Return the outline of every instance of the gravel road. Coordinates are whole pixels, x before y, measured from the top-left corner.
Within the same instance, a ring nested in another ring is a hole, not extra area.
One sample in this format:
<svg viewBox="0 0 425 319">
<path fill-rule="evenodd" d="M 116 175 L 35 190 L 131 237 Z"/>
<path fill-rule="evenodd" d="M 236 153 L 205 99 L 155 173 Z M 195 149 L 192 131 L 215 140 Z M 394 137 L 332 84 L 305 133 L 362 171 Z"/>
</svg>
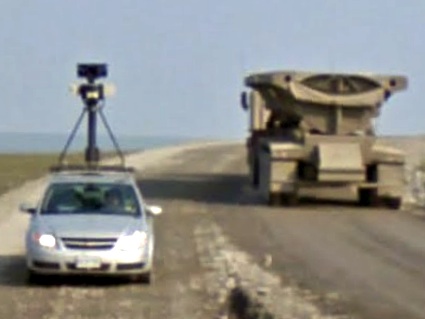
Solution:
<svg viewBox="0 0 425 319">
<path fill-rule="evenodd" d="M 29 218 L 18 212 L 17 207 L 22 200 L 35 201 L 44 184 L 43 180 L 31 182 L 5 195 L 0 198 L 0 231 L 2 235 L 0 257 L 0 318 L 159 318 L 238 318 L 229 308 L 247 316 L 256 312 L 258 318 L 267 313 L 277 318 L 425 318 L 425 226 L 423 218 L 416 214 L 375 209 L 362 209 L 348 203 L 332 202 L 304 202 L 296 208 L 268 208 L 247 185 L 244 147 L 239 143 L 211 143 L 204 145 L 190 145 L 149 151 L 131 156 L 127 162 L 137 168 L 142 191 L 149 202 L 163 206 L 165 213 L 156 219 L 157 245 L 155 282 L 151 287 L 124 281 L 82 278 L 62 279 L 41 287 L 28 286 L 25 281 L 25 267 L 23 257 L 23 234 Z M 251 309 L 242 309 L 246 300 L 241 301 L 240 294 L 248 296 Z"/>
</svg>

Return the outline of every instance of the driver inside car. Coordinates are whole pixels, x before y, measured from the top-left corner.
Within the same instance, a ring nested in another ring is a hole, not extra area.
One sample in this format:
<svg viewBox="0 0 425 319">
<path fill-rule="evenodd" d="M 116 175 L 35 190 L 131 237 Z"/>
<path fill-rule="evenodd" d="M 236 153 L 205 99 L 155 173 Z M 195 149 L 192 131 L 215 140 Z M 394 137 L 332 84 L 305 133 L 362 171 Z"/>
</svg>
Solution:
<svg viewBox="0 0 425 319">
<path fill-rule="evenodd" d="M 120 191 L 116 189 L 111 189 L 107 191 L 106 190 L 104 201 L 104 208 L 108 210 L 123 210 L 123 200 L 122 195 Z"/>
</svg>

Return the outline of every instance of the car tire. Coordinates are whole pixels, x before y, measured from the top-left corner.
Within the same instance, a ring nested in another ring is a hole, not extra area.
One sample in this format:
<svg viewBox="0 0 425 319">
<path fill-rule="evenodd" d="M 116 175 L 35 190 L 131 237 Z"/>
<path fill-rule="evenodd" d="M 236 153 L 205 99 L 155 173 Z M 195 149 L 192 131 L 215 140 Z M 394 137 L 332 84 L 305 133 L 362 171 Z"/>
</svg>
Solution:
<svg viewBox="0 0 425 319">
<path fill-rule="evenodd" d="M 35 286 L 42 285 L 44 282 L 45 284 L 44 276 L 36 273 L 34 271 L 30 270 L 27 271 L 27 276 L 26 280 L 29 285 L 37 285 Z"/>
<path fill-rule="evenodd" d="M 152 271 L 139 275 L 135 276 L 132 276 L 132 281 L 135 282 L 143 284 L 149 285 L 153 283 L 153 275 Z"/>
<path fill-rule="evenodd" d="M 151 270 L 150 272 L 143 274 L 140 276 L 140 282 L 143 284 L 149 285 L 153 283 L 153 274 Z"/>
</svg>

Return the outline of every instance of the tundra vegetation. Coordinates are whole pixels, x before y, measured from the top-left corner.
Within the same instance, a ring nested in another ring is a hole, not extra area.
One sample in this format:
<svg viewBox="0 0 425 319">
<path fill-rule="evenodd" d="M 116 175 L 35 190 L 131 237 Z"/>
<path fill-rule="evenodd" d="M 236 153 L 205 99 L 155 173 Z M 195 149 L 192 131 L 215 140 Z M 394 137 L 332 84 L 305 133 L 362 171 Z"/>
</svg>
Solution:
<svg viewBox="0 0 425 319">
<path fill-rule="evenodd" d="M 58 158 L 58 153 L 35 153 L 31 154 L 0 154 L 0 195 L 20 185 L 26 181 L 36 179 L 46 174 L 51 166 L 57 164 Z M 78 164 L 83 163 L 84 158 L 82 153 L 73 153 L 66 157 L 69 164 Z"/>
</svg>

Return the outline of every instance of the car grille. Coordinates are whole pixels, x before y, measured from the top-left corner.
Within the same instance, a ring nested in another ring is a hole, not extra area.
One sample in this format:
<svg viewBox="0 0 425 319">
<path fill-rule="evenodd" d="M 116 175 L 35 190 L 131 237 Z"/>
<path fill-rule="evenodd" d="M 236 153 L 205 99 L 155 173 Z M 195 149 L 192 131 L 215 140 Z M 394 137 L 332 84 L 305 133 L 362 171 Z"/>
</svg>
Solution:
<svg viewBox="0 0 425 319">
<path fill-rule="evenodd" d="M 118 238 L 73 238 L 65 237 L 67 238 L 60 238 L 67 249 L 84 250 L 109 250 L 113 248 Z"/>
<path fill-rule="evenodd" d="M 60 269 L 60 265 L 59 263 L 47 262 L 34 260 L 33 262 L 33 266 L 37 268 L 50 269 Z"/>
<path fill-rule="evenodd" d="M 66 266 L 68 270 L 73 271 L 84 271 L 88 272 L 93 271 L 109 271 L 111 267 L 111 265 L 106 263 L 102 263 L 99 268 L 95 268 L 91 269 L 92 268 L 86 269 L 84 269 L 78 268 L 76 264 L 74 263 L 66 263 Z"/>
</svg>

